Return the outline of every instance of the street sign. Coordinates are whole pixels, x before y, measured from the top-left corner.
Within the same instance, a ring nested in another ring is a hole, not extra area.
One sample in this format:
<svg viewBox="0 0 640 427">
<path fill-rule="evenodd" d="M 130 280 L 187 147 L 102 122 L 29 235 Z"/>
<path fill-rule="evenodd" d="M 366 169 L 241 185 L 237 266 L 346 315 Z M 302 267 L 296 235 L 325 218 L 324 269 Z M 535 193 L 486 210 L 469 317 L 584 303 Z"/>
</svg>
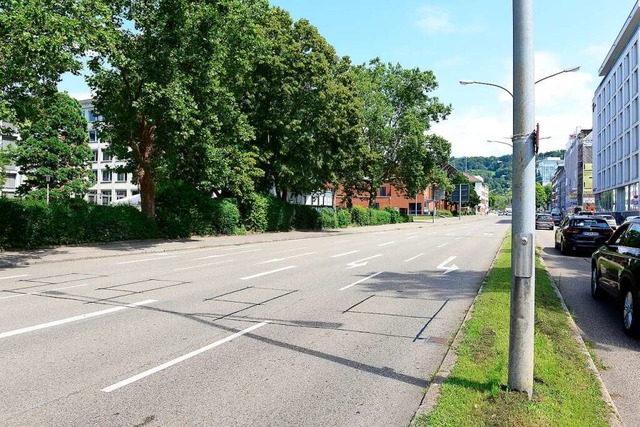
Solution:
<svg viewBox="0 0 640 427">
<path fill-rule="evenodd" d="M 469 201 L 469 184 L 456 184 L 451 199 L 453 203 L 459 203 L 457 202 L 466 203 Z"/>
</svg>

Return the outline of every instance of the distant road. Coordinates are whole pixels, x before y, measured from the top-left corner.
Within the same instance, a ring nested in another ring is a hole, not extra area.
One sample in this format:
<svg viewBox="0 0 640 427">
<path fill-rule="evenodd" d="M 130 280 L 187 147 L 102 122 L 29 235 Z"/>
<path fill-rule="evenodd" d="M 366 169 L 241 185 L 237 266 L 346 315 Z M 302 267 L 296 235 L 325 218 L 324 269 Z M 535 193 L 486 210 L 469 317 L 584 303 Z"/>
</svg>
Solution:
<svg viewBox="0 0 640 427">
<path fill-rule="evenodd" d="M 358 233 L 337 232 L 324 237 L 257 243 L 249 236 L 232 246 L 210 246 L 166 252 L 133 252 L 120 256 L 78 260 L 0 269 L 0 425 L 149 425 L 406 426 L 421 402 L 425 387 L 438 368 L 510 225 L 510 218 L 492 216 L 442 222 L 406 224 L 395 229 L 373 227 Z"/>
</svg>

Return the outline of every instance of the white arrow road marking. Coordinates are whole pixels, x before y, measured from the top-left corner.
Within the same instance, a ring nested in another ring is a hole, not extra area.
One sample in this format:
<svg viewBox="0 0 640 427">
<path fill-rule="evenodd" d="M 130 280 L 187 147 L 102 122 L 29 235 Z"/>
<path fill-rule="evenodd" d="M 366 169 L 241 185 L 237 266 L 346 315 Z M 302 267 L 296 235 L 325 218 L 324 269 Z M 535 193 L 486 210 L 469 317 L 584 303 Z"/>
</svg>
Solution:
<svg viewBox="0 0 640 427">
<path fill-rule="evenodd" d="M 382 254 L 378 254 L 373 256 L 358 260 L 352 262 L 347 264 L 348 268 L 349 269 L 363 266 L 367 265 L 368 261 L 368 260 L 382 256 Z"/>
<path fill-rule="evenodd" d="M 341 291 L 345 290 L 351 287 L 363 282 L 376 276 L 383 273 L 383 271 L 381 271 L 376 273 L 375 273 L 365 278 L 359 280 L 351 284 L 339 289 Z"/>
<path fill-rule="evenodd" d="M 282 258 L 277 258 L 266 261 L 257 264 L 263 264 L 277 262 L 287 260 L 289 259 L 301 257 L 317 253 L 315 252 L 307 252 L 309 253 L 300 254 Z"/>
<path fill-rule="evenodd" d="M 259 328 L 268 324 L 270 322 L 262 322 L 240 331 L 234 334 L 206 346 L 184 355 L 156 367 L 143 372 L 134 376 L 102 389 L 101 391 L 108 393 L 132 383 L 184 361 L 214 348 Z"/>
<path fill-rule="evenodd" d="M 359 252 L 359 250 L 355 250 L 351 251 L 339 254 L 334 255 L 330 256 L 333 258 L 340 257 L 355 253 Z"/>
<path fill-rule="evenodd" d="M 107 314 L 151 303 L 156 302 L 156 300 L 150 299 L 139 302 L 111 308 L 95 312 L 85 314 L 73 317 L 37 325 L 7 332 L 0 334 L 0 339 L 9 337 L 34 331 L 46 328 L 60 325 Z"/>
<path fill-rule="evenodd" d="M 439 265 L 438 264 L 437 269 L 440 269 L 445 270 L 442 274 L 446 274 L 459 268 L 454 264 L 450 266 L 446 266 L 446 264 L 452 261 L 457 257 L 455 256 L 451 256 Z"/>
</svg>

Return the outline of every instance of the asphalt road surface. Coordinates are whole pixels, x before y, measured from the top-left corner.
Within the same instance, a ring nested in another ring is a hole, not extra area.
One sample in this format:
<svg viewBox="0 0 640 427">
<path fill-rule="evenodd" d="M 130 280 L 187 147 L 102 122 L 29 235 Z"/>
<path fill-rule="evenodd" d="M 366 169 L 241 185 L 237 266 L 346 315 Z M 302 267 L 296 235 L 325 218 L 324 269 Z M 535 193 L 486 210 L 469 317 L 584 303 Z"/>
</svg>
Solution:
<svg viewBox="0 0 640 427">
<path fill-rule="evenodd" d="M 600 362 L 599 368 L 603 381 L 612 398 L 625 425 L 630 426 L 640 426 L 639 395 L 640 397 L 640 341 L 629 338 L 623 333 L 621 308 L 610 298 L 598 302 L 591 297 L 590 288 L 590 253 L 576 253 L 569 256 L 563 256 L 554 247 L 554 232 L 540 229 L 537 233 L 537 244 L 542 247 L 542 255 L 551 275 L 555 280 L 572 315 L 581 332 L 584 340 L 590 342 Z M 603 364 L 605 369 L 600 369 Z"/>
<path fill-rule="evenodd" d="M 231 246 L 215 245 L 167 252 L 145 253 L 134 251 L 87 259 L 75 249 L 76 260 L 0 269 L 0 425 L 85 425 L 328 426 L 406 426 L 421 402 L 428 380 L 435 374 L 511 223 L 502 217 L 488 216 L 432 224 L 424 223 L 325 234 L 321 237 L 257 243 L 250 235 Z"/>
</svg>

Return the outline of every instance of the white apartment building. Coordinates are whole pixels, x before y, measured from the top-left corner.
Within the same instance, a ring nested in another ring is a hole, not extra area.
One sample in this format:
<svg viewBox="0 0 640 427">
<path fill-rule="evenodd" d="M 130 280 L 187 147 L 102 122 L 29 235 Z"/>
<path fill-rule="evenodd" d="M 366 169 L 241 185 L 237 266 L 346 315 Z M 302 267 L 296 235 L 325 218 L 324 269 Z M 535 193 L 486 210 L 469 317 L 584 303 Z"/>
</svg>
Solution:
<svg viewBox="0 0 640 427">
<path fill-rule="evenodd" d="M 0 187 L 0 197 L 6 197 L 11 198 L 15 197 L 16 190 L 23 183 L 23 177 L 19 172 L 19 168 L 14 165 L 6 165 L 4 171 L 5 177 L 4 181 Z M 0 150 L 6 150 L 9 146 L 13 145 L 18 138 L 17 130 L 6 134 L 0 133 Z M 0 129 L 8 128 L 14 130 L 13 126 L 9 123 L 0 120 Z"/>
<path fill-rule="evenodd" d="M 88 99 L 79 101 L 81 105 L 83 114 L 88 123 L 89 140 L 89 144 L 93 152 L 93 158 L 91 164 L 91 168 L 93 172 L 96 184 L 90 189 L 85 198 L 89 201 L 99 204 L 107 205 L 117 200 L 123 199 L 138 194 L 138 186 L 132 183 L 132 174 L 117 172 L 114 169 L 118 166 L 124 165 L 125 162 L 119 160 L 105 152 L 108 144 L 100 140 L 100 136 L 97 129 L 94 128 L 94 124 L 99 118 L 93 111 L 92 99 Z"/>
<path fill-rule="evenodd" d="M 558 157 L 548 157 L 538 161 L 536 165 L 536 172 L 540 177 L 541 183 L 543 186 L 551 183 L 553 177 L 560 166 L 564 166 L 564 160 Z"/>
<path fill-rule="evenodd" d="M 639 174 L 640 162 L 640 126 L 638 76 L 638 47 L 640 35 L 640 9 L 637 1 L 599 70 L 599 75 L 604 77 L 595 92 L 592 106 L 593 114 L 593 188 L 597 210 L 626 211 L 637 210 L 640 191 L 640 178 Z"/>
</svg>

